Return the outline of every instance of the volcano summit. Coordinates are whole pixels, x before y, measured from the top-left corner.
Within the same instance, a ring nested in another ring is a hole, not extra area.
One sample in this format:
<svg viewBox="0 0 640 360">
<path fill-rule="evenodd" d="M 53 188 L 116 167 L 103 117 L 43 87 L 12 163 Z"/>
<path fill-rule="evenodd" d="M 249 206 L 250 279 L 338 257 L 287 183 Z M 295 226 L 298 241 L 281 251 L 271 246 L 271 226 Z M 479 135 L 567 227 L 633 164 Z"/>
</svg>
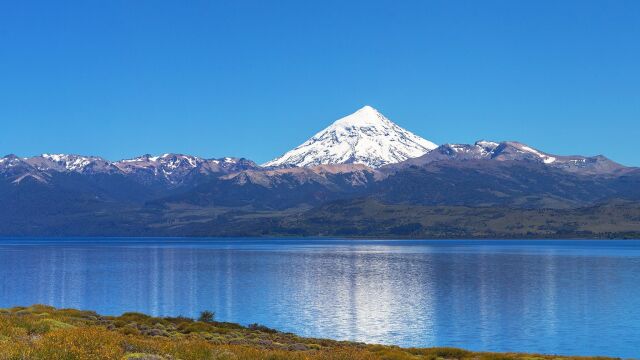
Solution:
<svg viewBox="0 0 640 360">
<path fill-rule="evenodd" d="M 309 167 L 326 164 L 362 164 L 375 168 L 385 165 L 399 162 L 412 158 L 419 157 L 436 148 L 437 145 L 402 128 L 387 118 L 371 106 L 365 106 L 354 113 L 338 120 L 296 148 L 263 165 L 278 167 L 286 166 Z"/>
</svg>

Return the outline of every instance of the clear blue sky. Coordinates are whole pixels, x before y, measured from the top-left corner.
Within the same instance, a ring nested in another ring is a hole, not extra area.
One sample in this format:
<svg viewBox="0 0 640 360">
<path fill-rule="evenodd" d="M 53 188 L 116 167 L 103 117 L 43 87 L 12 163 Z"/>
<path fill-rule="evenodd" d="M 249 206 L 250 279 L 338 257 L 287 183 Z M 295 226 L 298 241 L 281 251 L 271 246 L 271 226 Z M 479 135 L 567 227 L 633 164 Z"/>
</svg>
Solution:
<svg viewBox="0 0 640 360">
<path fill-rule="evenodd" d="M 242 156 L 261 162 L 274 157 L 307 139 L 332 121 L 368 103 L 400 125 L 436 143 L 468 143 L 479 139 L 518 140 L 552 153 L 593 155 L 602 153 L 623 164 L 640 166 L 640 0 L 516 1 L 371 1 L 200 1 L 122 0 L 34 1 L 0 1 L 0 154 L 14 153 L 24 157 L 45 152 L 92 154 L 113 160 L 148 153 L 179 152 L 207 157 Z"/>
</svg>

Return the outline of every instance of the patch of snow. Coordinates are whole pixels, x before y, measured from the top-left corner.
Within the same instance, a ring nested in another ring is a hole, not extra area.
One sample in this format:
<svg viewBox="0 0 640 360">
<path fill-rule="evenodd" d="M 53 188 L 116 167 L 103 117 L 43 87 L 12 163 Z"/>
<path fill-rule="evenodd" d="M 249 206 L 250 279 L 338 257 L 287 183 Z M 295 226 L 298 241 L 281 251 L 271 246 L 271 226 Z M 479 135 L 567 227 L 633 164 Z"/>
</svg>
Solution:
<svg viewBox="0 0 640 360">
<path fill-rule="evenodd" d="M 457 144 L 453 144 L 449 146 L 456 152 L 466 152 L 469 150 L 463 145 Z"/>
<path fill-rule="evenodd" d="M 64 154 L 46 154 L 46 153 L 41 155 L 43 158 L 52 160 L 58 162 L 62 161 L 63 155 Z"/>
<path fill-rule="evenodd" d="M 553 163 L 557 160 L 556 158 L 542 153 L 536 150 L 525 145 L 521 145 L 521 149 L 527 152 L 532 153 L 536 155 L 542 159 L 545 164 L 549 164 Z"/>
<path fill-rule="evenodd" d="M 87 157 L 75 155 L 61 154 L 42 154 L 41 157 L 45 159 L 49 160 L 59 165 L 64 167 L 67 171 L 76 171 L 83 170 L 84 168 L 92 163 L 91 159 Z M 44 166 L 37 167 L 42 170 L 47 168 Z"/>
<path fill-rule="evenodd" d="M 496 142 L 483 140 L 479 140 L 481 141 L 477 141 L 476 144 L 477 145 L 488 148 L 494 148 L 499 146 L 500 144 Z"/>
</svg>

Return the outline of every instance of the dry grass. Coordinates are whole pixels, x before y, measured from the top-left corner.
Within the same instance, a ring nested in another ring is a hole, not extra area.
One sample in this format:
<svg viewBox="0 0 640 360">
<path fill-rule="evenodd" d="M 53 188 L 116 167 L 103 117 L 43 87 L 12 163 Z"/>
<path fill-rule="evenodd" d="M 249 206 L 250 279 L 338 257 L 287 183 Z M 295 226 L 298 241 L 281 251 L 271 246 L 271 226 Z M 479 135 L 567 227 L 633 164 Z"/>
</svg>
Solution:
<svg viewBox="0 0 640 360">
<path fill-rule="evenodd" d="M 513 360 L 597 359 L 593 358 L 574 358 L 521 354 L 474 353 L 458 349 L 442 348 L 420 349 L 405 349 L 391 346 L 369 345 L 320 339 L 301 338 L 291 334 L 281 333 L 261 326 L 245 327 L 236 324 L 216 322 L 205 323 L 186 318 L 156 318 L 136 313 L 127 313 L 117 317 L 100 316 L 94 312 L 69 309 L 58 309 L 42 305 L 0 310 L 0 360 L 86 360 L 105 359 L 122 360 L 126 359 L 153 360 L 243 360 L 247 359 L 284 360 L 372 360 L 376 359 L 393 360 L 416 360 L 420 359 L 439 360 L 469 359 L 478 360 Z"/>
</svg>

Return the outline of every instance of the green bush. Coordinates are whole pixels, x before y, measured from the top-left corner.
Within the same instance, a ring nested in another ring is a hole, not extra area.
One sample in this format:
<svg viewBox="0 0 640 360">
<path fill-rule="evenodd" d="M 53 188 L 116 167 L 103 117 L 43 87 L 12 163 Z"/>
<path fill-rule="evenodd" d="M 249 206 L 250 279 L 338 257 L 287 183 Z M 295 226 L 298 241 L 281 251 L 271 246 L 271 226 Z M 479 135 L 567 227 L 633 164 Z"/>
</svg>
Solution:
<svg viewBox="0 0 640 360">
<path fill-rule="evenodd" d="M 214 322 L 215 318 L 215 313 L 211 311 L 205 310 L 200 313 L 200 317 L 199 315 L 198 321 L 207 323 L 211 323 Z"/>
</svg>

